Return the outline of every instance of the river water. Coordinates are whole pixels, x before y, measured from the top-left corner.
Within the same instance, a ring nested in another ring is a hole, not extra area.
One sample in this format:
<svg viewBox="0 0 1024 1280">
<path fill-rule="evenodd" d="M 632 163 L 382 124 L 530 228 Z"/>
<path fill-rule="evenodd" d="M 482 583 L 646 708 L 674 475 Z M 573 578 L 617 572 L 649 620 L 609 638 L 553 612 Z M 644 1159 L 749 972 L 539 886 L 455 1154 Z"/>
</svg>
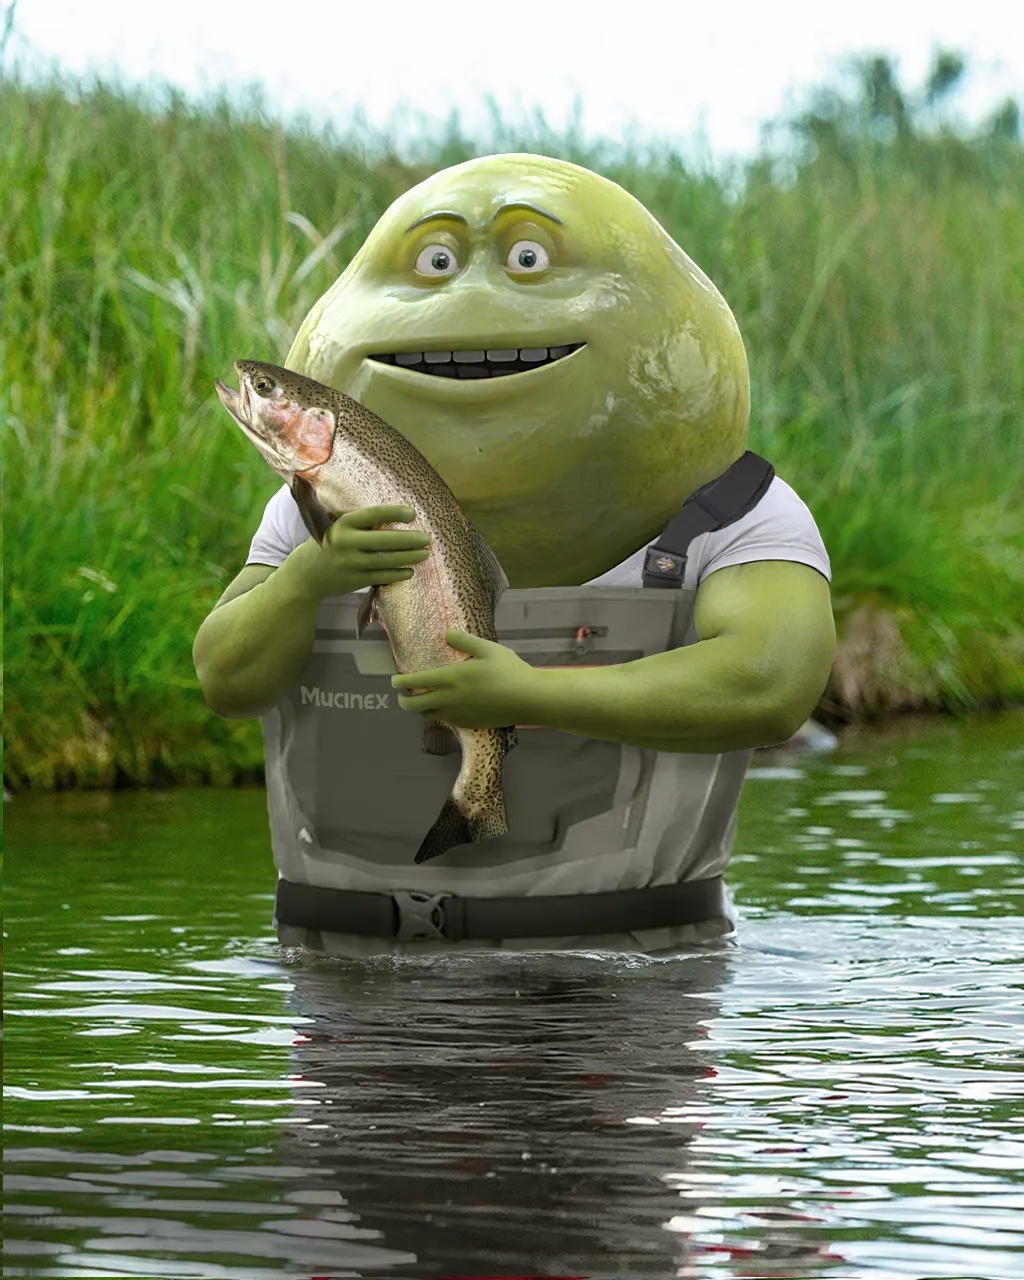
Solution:
<svg viewBox="0 0 1024 1280">
<path fill-rule="evenodd" d="M 757 756 L 743 794 L 731 882 L 743 914 L 736 947 L 664 960 L 604 954 L 494 954 L 333 962 L 278 950 L 270 928 L 273 877 L 262 791 L 23 794 L 4 806 L 6 857 L 5 1277 L 395 1278 L 570 1276 L 604 1280 L 735 1277 L 1016 1280 L 1024 1274 L 1024 715 L 949 720 L 913 720 L 843 742 L 833 755 L 808 761 Z"/>
</svg>

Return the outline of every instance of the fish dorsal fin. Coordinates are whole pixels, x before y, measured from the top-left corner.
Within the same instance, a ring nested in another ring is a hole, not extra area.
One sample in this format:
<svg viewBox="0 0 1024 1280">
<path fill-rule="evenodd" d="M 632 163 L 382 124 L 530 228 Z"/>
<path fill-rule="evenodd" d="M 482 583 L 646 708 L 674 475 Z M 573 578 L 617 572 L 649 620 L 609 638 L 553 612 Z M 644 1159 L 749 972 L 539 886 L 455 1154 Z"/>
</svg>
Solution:
<svg viewBox="0 0 1024 1280">
<path fill-rule="evenodd" d="M 472 521 L 467 520 L 476 548 L 481 571 L 492 608 L 496 608 L 501 596 L 508 587 L 508 580 L 497 557 L 479 530 Z"/>
</svg>

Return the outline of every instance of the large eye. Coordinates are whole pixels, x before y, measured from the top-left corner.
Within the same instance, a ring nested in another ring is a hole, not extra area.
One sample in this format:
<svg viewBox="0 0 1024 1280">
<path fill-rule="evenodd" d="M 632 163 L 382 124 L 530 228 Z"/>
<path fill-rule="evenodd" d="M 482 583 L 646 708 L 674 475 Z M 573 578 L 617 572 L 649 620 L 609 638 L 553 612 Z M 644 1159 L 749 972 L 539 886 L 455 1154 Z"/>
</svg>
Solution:
<svg viewBox="0 0 1024 1280">
<path fill-rule="evenodd" d="M 443 245 L 433 244 L 424 248 L 419 254 L 416 260 L 415 268 L 418 273 L 428 276 L 448 276 L 458 270 L 458 263 L 453 252 Z"/>
<path fill-rule="evenodd" d="M 524 240 L 516 243 L 509 252 L 506 262 L 506 266 L 508 270 L 520 273 L 536 272 L 547 268 L 550 264 L 547 252 L 540 243 Z"/>
<path fill-rule="evenodd" d="M 252 383 L 254 389 L 260 394 L 265 396 L 271 393 L 274 388 L 274 384 L 272 380 L 265 375 L 258 374 L 253 378 Z"/>
</svg>

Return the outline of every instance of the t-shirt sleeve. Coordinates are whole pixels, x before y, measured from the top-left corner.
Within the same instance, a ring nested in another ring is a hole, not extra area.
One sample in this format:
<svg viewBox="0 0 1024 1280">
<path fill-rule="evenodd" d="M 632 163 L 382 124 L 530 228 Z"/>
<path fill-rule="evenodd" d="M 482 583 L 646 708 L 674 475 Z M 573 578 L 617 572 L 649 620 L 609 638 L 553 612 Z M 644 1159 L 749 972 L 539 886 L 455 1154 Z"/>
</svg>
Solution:
<svg viewBox="0 0 1024 1280">
<path fill-rule="evenodd" d="M 789 560 L 806 564 L 815 569 L 831 582 L 830 562 L 821 536 L 810 510 L 791 487 L 776 475 L 767 491 L 753 510 L 736 522 L 705 536 L 699 557 L 698 584 L 711 573 L 723 567 L 764 560 Z"/>
<path fill-rule="evenodd" d="M 259 564 L 279 567 L 291 552 L 304 542 L 310 536 L 289 488 L 285 484 L 267 503 L 261 523 L 252 541 L 246 564 Z"/>
</svg>

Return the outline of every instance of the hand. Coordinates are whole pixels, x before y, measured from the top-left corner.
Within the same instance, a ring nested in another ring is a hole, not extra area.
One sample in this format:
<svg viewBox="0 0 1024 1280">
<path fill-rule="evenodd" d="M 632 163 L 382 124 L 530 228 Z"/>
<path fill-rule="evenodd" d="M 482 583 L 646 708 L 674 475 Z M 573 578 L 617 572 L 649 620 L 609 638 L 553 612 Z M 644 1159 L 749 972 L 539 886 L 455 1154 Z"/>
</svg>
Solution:
<svg viewBox="0 0 1024 1280">
<path fill-rule="evenodd" d="M 385 505 L 364 508 L 344 514 L 329 527 L 320 546 L 312 536 L 298 551 L 303 555 L 298 570 L 303 587 L 314 599 L 344 595 L 368 586 L 389 584 L 411 578 L 415 566 L 425 561 L 430 554 L 430 537 L 422 528 L 402 529 L 382 529 L 377 526 L 405 523 L 415 524 L 417 516 L 413 509 L 405 506 Z"/>
<path fill-rule="evenodd" d="M 429 719 L 442 721 L 457 727 L 477 729 L 506 727 L 518 723 L 529 723 L 536 697 L 537 671 L 509 648 L 458 629 L 446 631 L 446 641 L 452 648 L 471 655 L 469 659 L 422 672 L 398 674 L 392 677 L 391 684 L 396 689 L 428 687 L 428 692 L 398 697 L 400 709 L 417 712 Z"/>
</svg>

